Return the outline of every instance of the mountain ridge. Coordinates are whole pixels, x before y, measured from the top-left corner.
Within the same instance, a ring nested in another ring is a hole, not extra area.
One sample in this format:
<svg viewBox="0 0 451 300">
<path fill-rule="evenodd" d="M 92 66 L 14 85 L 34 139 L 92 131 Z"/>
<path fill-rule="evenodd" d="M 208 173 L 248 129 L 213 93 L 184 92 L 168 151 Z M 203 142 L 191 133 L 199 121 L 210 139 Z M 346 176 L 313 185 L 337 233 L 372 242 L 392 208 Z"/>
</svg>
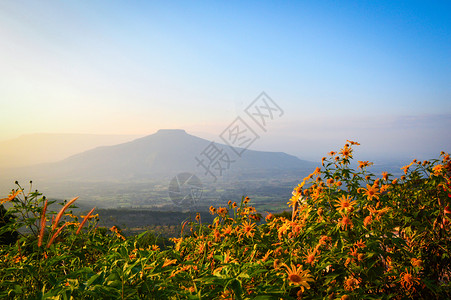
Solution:
<svg viewBox="0 0 451 300">
<path fill-rule="evenodd" d="M 212 142 L 190 134 L 182 129 L 160 129 L 155 133 L 126 142 L 108 146 L 101 146 L 75 154 L 58 162 L 38 165 L 31 168 L 23 168 L 20 173 L 27 172 L 32 175 L 51 180 L 128 180 L 175 175 L 181 172 L 188 172 L 207 177 L 212 174 L 206 171 L 199 162 L 203 158 L 201 154 Z M 236 156 L 228 146 L 215 142 L 214 145 L 229 155 L 229 161 L 222 159 L 224 173 L 235 174 L 242 172 L 265 170 L 272 170 L 277 171 L 312 168 L 316 163 L 303 160 L 283 152 L 258 151 L 247 149 L 241 157 Z M 216 176 L 221 176 L 220 171 Z"/>
</svg>

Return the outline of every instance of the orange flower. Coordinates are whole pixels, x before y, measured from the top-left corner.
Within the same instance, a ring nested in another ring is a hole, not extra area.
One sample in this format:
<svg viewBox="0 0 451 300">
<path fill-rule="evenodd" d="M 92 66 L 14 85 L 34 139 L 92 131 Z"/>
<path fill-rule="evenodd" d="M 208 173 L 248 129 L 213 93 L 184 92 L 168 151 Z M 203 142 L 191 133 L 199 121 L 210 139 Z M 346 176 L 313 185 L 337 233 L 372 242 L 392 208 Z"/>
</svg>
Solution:
<svg viewBox="0 0 451 300">
<path fill-rule="evenodd" d="M 221 234 L 219 230 L 218 229 L 214 229 L 213 236 L 214 234 L 215 242 L 218 242 L 220 240 L 221 236 Z"/>
<path fill-rule="evenodd" d="M 348 194 L 345 198 L 345 195 L 342 195 L 341 198 L 335 201 L 337 204 L 334 205 L 338 210 L 340 212 L 343 210 L 345 210 L 345 212 L 352 211 L 354 203 L 351 203 L 352 197 L 351 198 Z"/>
<path fill-rule="evenodd" d="M 416 284 L 419 284 L 419 279 L 414 277 L 411 273 L 410 274 L 408 270 L 406 267 L 406 272 L 402 272 L 400 275 L 401 277 L 400 282 L 402 287 L 407 290 L 413 289 L 414 290 L 413 286 Z"/>
<path fill-rule="evenodd" d="M 361 169 L 365 167 L 373 165 L 373 163 L 368 161 L 358 161 L 359 165 L 358 168 Z"/>
<path fill-rule="evenodd" d="M 266 222 L 268 222 L 275 217 L 274 216 L 272 213 L 268 213 L 266 217 L 265 218 Z"/>
<path fill-rule="evenodd" d="M 443 165 L 439 164 L 435 166 L 432 169 L 435 176 L 441 175 L 440 174 L 440 172 L 441 174 L 444 168 Z"/>
<path fill-rule="evenodd" d="M 325 235 L 321 236 L 321 237 L 318 243 L 320 244 L 318 245 L 327 245 L 327 242 L 329 242 L 333 239 L 331 237 Z"/>
<path fill-rule="evenodd" d="M 240 236 L 244 235 L 248 237 L 253 237 L 255 233 L 254 234 L 255 229 L 253 228 L 257 225 L 254 223 L 250 223 L 249 221 L 245 221 L 241 226 L 242 228 L 242 232 L 241 230 Z"/>
<path fill-rule="evenodd" d="M 380 192 L 383 193 L 389 189 L 390 187 L 390 185 L 382 185 L 380 189 Z"/>
<path fill-rule="evenodd" d="M 122 238 L 120 239 L 125 240 L 125 237 L 121 234 L 119 230 L 116 226 L 112 226 L 110 229 L 111 231 L 115 233 L 117 237 Z"/>
<path fill-rule="evenodd" d="M 349 252 L 349 256 L 350 255 L 354 257 L 357 258 L 358 254 L 358 249 L 356 246 L 355 248 L 351 248 Z"/>
<path fill-rule="evenodd" d="M 316 167 L 315 171 L 311 174 L 314 175 L 320 175 L 321 173 L 321 169 L 318 167 Z"/>
<path fill-rule="evenodd" d="M 365 248 L 366 246 L 365 242 L 361 239 L 354 244 L 354 245 L 359 248 Z"/>
<path fill-rule="evenodd" d="M 162 268 L 163 268 L 170 265 L 175 264 L 173 263 L 177 262 L 177 259 L 174 259 L 170 260 L 166 258 L 162 266 Z"/>
<path fill-rule="evenodd" d="M 390 208 L 386 207 L 382 208 L 378 210 L 375 208 L 371 206 L 368 206 L 367 208 L 372 214 L 376 216 L 376 220 L 380 220 L 382 216 L 390 210 Z"/>
<path fill-rule="evenodd" d="M 360 143 L 348 140 L 346 141 L 352 145 L 360 145 Z"/>
<path fill-rule="evenodd" d="M 278 230 L 278 238 L 281 239 L 282 239 L 283 235 L 286 234 L 290 227 L 290 223 L 288 222 L 284 222 L 284 224 L 279 227 Z"/>
<path fill-rule="evenodd" d="M 417 267 L 421 268 L 423 264 L 423 261 L 420 259 L 412 258 L 411 261 L 411 263 L 413 267 Z"/>
<path fill-rule="evenodd" d="M 352 291 L 357 288 L 359 287 L 359 281 L 357 279 L 353 277 L 350 277 L 346 279 L 344 285 L 344 289 L 348 291 Z"/>
<path fill-rule="evenodd" d="M 388 181 L 388 173 L 386 172 L 382 172 L 382 176 L 384 180 Z"/>
<path fill-rule="evenodd" d="M 313 250 L 307 252 L 305 261 L 303 261 L 307 264 L 309 264 L 313 266 L 314 262 L 315 262 L 316 250 L 317 249 L 313 249 Z"/>
<path fill-rule="evenodd" d="M 279 259 L 275 259 L 273 262 L 273 267 L 276 271 L 277 270 L 280 268 L 280 261 Z"/>
<path fill-rule="evenodd" d="M 226 208 L 220 207 L 217 210 L 217 214 L 222 217 L 226 217 L 225 216 L 228 212 L 228 210 Z"/>
<path fill-rule="evenodd" d="M 267 251 L 267 252 L 263 257 L 261 260 L 261 262 L 265 262 L 269 257 L 272 252 L 272 250 L 271 250 Z"/>
<path fill-rule="evenodd" d="M 372 200 L 374 198 L 379 199 L 379 194 L 380 194 L 378 190 L 379 190 L 377 186 L 372 186 L 368 184 L 367 183 L 367 188 L 362 190 L 365 190 L 365 194 L 367 195 L 367 199 L 370 200 Z"/>
<path fill-rule="evenodd" d="M 288 279 L 290 285 L 298 285 L 303 292 L 305 288 L 309 290 L 310 286 L 308 282 L 310 282 L 314 281 L 310 274 L 309 275 L 309 270 L 302 270 L 302 266 L 296 267 L 292 262 L 291 267 L 291 268 L 284 264 L 287 270 Z"/>
<path fill-rule="evenodd" d="M 339 225 L 340 225 L 342 229 L 347 230 L 348 228 L 346 227 L 350 226 L 352 229 L 353 225 L 351 220 L 347 215 L 343 215 L 342 214 L 343 218 L 339 219 Z"/>
<path fill-rule="evenodd" d="M 12 190 L 10 194 L 7 198 L 0 199 L 0 205 L 6 202 L 8 202 L 14 200 L 20 192 L 21 192 L 23 191 L 18 189 L 17 191 Z"/>
<path fill-rule="evenodd" d="M 338 153 L 341 154 L 345 159 L 352 158 L 352 149 L 350 148 L 346 145 L 341 149 L 342 150 Z"/>
<path fill-rule="evenodd" d="M 449 206 L 447 205 L 444 209 L 444 213 L 445 215 L 450 214 L 451 214 L 451 211 Z"/>
<path fill-rule="evenodd" d="M 412 166 L 413 163 L 409 163 L 411 164 L 405 166 L 400 169 L 403 170 L 406 175 L 409 169 L 411 165 Z"/>
<path fill-rule="evenodd" d="M 230 225 L 227 226 L 222 229 L 222 233 L 224 236 L 228 235 L 233 232 L 233 227 Z"/>
</svg>

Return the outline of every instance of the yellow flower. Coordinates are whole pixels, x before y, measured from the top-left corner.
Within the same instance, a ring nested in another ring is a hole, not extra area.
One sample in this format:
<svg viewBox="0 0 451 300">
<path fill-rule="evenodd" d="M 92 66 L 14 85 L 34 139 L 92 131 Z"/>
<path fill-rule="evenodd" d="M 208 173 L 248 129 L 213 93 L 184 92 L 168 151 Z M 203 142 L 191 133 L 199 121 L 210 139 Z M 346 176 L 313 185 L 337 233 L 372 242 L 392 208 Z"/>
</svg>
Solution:
<svg viewBox="0 0 451 300">
<path fill-rule="evenodd" d="M 297 202 L 299 198 L 299 196 L 295 195 L 293 195 L 287 203 L 289 206 L 290 207 L 295 207 Z"/>
<path fill-rule="evenodd" d="M 348 194 L 345 198 L 345 195 L 342 195 L 342 197 L 334 202 L 338 203 L 334 205 L 338 210 L 340 213 L 343 209 L 344 210 L 347 212 L 352 210 L 354 203 L 351 203 L 352 197 L 351 198 Z"/>
<path fill-rule="evenodd" d="M 281 239 L 284 234 L 286 234 L 290 227 L 290 223 L 287 221 L 288 222 L 284 222 L 284 224 L 279 227 L 278 230 L 278 238 Z"/>
<path fill-rule="evenodd" d="M 302 266 L 296 267 L 292 262 L 291 267 L 288 267 L 285 263 L 284 265 L 287 269 L 287 273 L 290 286 L 291 285 L 296 285 L 300 286 L 301 290 L 304 291 L 304 289 L 309 289 L 310 287 L 309 283 L 307 282 L 311 282 L 314 281 L 310 274 L 309 275 L 309 270 L 302 270 Z"/>
</svg>

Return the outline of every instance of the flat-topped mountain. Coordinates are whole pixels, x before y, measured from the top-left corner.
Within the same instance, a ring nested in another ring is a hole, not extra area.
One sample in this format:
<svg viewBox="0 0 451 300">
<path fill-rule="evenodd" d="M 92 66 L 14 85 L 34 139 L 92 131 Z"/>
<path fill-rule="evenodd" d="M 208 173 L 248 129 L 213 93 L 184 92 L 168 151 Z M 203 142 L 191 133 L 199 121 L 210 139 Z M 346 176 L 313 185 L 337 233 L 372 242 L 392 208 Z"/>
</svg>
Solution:
<svg viewBox="0 0 451 300">
<path fill-rule="evenodd" d="M 111 146 L 103 146 L 80 153 L 56 163 L 39 165 L 31 171 L 28 167 L 25 171 L 41 175 L 45 173 L 45 179 L 72 180 L 119 180 L 156 177 L 176 174 L 180 172 L 191 172 L 200 176 L 205 175 L 206 171 L 199 163 L 202 159 L 205 166 L 212 162 L 206 158 L 213 156 L 211 141 L 191 135 L 180 129 L 162 129 L 155 133 L 132 141 Z M 218 156 L 220 161 L 211 168 L 213 172 L 221 165 L 228 174 L 235 174 L 245 171 L 257 172 L 261 170 L 268 170 L 277 171 L 312 168 L 314 163 L 302 160 L 294 156 L 281 152 L 268 152 L 248 150 L 244 151 L 241 157 L 235 154 L 229 146 L 214 142 L 214 148 L 218 149 L 229 156 Z"/>
</svg>

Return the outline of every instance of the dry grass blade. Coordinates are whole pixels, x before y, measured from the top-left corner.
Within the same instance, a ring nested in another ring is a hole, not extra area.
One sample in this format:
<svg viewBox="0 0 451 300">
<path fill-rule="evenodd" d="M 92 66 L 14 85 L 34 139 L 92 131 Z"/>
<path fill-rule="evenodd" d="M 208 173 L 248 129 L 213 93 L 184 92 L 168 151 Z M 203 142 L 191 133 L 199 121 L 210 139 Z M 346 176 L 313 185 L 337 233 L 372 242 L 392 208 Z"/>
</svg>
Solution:
<svg viewBox="0 0 451 300">
<path fill-rule="evenodd" d="M 57 215 L 53 223 L 52 231 L 55 230 L 55 229 L 65 210 L 80 197 L 75 197 L 66 204 L 60 211 Z"/>
<path fill-rule="evenodd" d="M 46 247 L 49 248 L 53 242 L 54 240 L 59 234 L 66 225 L 68 225 L 68 223 L 63 224 L 58 230 L 57 230 L 48 243 Z"/>
<path fill-rule="evenodd" d="M 81 224 L 79 226 L 76 232 L 76 235 L 78 235 L 84 225 L 89 218 L 92 213 L 95 209 L 95 206 L 85 217 Z"/>
<path fill-rule="evenodd" d="M 44 233 L 46 221 L 46 213 L 48 201 L 47 199 L 44 205 L 43 210 L 41 214 L 40 231 L 38 241 L 38 246 L 39 248 L 42 244 L 42 241 Z"/>
</svg>

